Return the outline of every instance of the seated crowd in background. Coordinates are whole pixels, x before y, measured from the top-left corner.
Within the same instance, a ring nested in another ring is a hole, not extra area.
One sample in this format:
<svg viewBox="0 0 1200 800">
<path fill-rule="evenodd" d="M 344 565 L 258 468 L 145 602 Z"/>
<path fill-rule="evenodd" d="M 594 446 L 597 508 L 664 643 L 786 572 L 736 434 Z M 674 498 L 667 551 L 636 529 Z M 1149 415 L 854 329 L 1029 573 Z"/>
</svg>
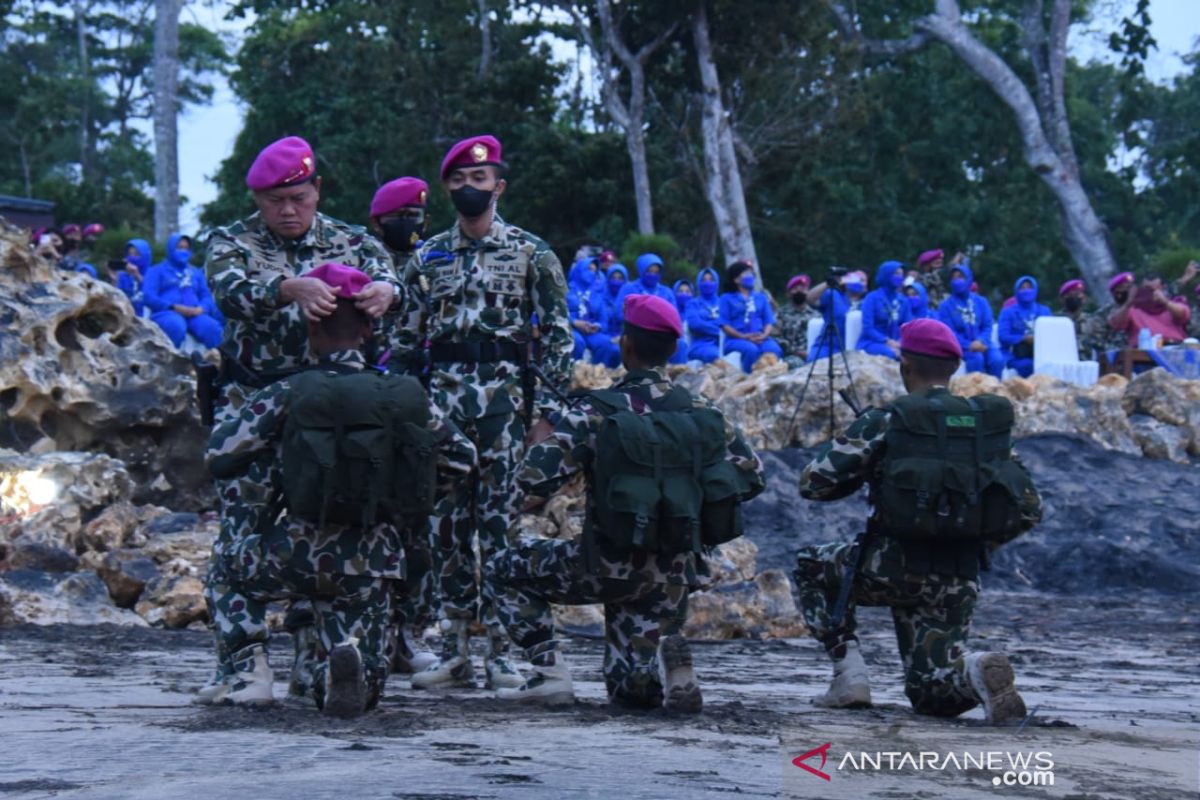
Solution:
<svg viewBox="0 0 1200 800">
<path fill-rule="evenodd" d="M 1138 346 L 1146 331 L 1153 343 L 1175 344 L 1199 332 L 1185 294 L 1190 283 L 1196 282 L 1193 302 L 1200 303 L 1200 266 L 1193 261 L 1176 284 L 1167 285 L 1159 274 L 1147 274 L 1136 288 L 1133 273 L 1122 273 L 1108 284 L 1112 303 L 1089 311 L 1085 286 L 1080 279 L 1068 280 L 1060 286 L 1058 312 L 1039 301 L 1039 281 L 1032 275 L 1020 276 L 998 316 L 980 291 L 968 257 L 959 252 L 948 264 L 941 249 L 922 252 L 914 270 L 893 259 L 878 265 L 873 288 L 865 272 L 831 268 L 830 278 L 815 285 L 807 274 L 794 275 L 786 285 L 787 302 L 780 307 L 762 285 L 753 263 L 737 261 L 726 270 L 723 293 L 721 275 L 711 266 L 700 270 L 693 280 L 683 277 L 669 288 L 662 284 L 663 259 L 650 252 L 636 258 L 636 279 L 607 250 L 602 257 L 581 257 L 570 271 L 570 311 L 576 335 L 575 358 L 613 367 L 620 360 L 614 344 L 620 333 L 622 304 L 630 294 L 652 294 L 675 304 L 685 324 L 685 336 L 671 363 L 709 363 L 732 355 L 746 373 L 767 353 L 794 368 L 838 352 L 845 346 L 848 314 L 859 313 L 854 350 L 898 360 L 899 327 L 913 319 L 937 318 L 953 331 L 964 353 L 963 371 L 1028 377 L 1033 372 L 1036 319 L 1045 316 L 1062 316 L 1074 322 L 1079 361 L 1110 360 L 1115 351 Z M 809 334 L 825 327 L 809 323 L 832 318 L 838 335 Z"/>
<path fill-rule="evenodd" d="M 154 264 L 151 244 L 146 239 L 132 239 L 125 243 L 123 257 L 106 261 L 105 278 L 128 298 L 136 316 L 147 317 L 162 329 L 175 347 L 183 347 L 189 340 L 205 348 L 215 348 L 221 343 L 225 321 L 212 295 L 203 269 L 191 265 L 193 250 L 191 237 L 177 233 L 168 238 L 164 260 Z M 103 224 L 93 223 L 86 226 L 69 224 L 60 229 L 41 229 L 33 233 L 33 246 L 36 253 L 68 271 L 85 273 L 100 280 L 99 274 L 92 262 L 98 237 L 105 231 Z"/>
</svg>

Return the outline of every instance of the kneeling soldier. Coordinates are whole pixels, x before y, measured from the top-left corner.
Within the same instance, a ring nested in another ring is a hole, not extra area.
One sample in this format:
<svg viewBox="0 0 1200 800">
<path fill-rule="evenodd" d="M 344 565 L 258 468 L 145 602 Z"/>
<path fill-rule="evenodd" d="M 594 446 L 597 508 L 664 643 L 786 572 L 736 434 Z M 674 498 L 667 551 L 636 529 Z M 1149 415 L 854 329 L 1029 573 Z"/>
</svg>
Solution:
<svg viewBox="0 0 1200 800">
<path fill-rule="evenodd" d="M 704 566 L 700 550 L 741 535 L 737 505 L 763 490 L 762 463 L 736 430 L 706 401 L 671 383 L 664 370 L 683 332 L 678 312 L 672 304 L 647 294 L 628 298 L 620 350 L 628 376 L 611 389 L 588 394 L 568 409 L 548 435 L 529 448 L 517 476 L 518 488 L 531 498 L 527 508 L 555 492 L 581 471 L 587 476 L 588 506 L 583 536 L 578 540 L 524 540 L 493 558 L 485 585 L 512 640 L 524 649 L 534 672 L 521 687 L 497 691 L 500 699 L 556 704 L 573 702 L 572 680 L 556 641 L 551 604 L 605 604 L 606 644 L 603 670 L 610 700 L 627 705 L 698 713 L 703 702 L 686 641 L 679 633 L 686 617 L 688 593 Z"/>
<path fill-rule="evenodd" d="M 316 367 L 278 382 L 250 396 L 242 411 L 213 430 L 205 460 L 218 480 L 246 473 L 278 475 L 287 514 L 248 538 L 235 557 L 214 558 L 209 599 L 221 648 L 232 655 L 233 673 L 210 701 L 243 704 L 272 703 L 272 672 L 266 659 L 268 601 L 306 598 L 312 602 L 319 645 L 312 692 L 319 708 L 332 715 L 353 716 L 377 704 L 387 675 L 387 649 L 394 583 L 405 578 L 401 531 L 423 521 L 432 510 L 438 474 L 464 476 L 475 466 L 475 447 L 431 405 L 416 379 L 368 371 L 360 348 L 371 332 L 371 320 L 351 299 L 371 281 L 364 272 L 339 264 L 324 264 L 303 276 L 327 284 L 338 298 L 330 315 L 307 323 L 309 344 L 319 361 Z"/>
<path fill-rule="evenodd" d="M 1041 501 L 1025 469 L 1010 452 L 1014 414 L 1010 402 L 998 396 L 956 397 L 945 388 L 962 359 L 962 349 L 952 331 L 938 320 L 922 319 L 904 325 L 901 332 L 901 374 L 908 394 L 883 410 L 870 409 L 815 456 L 800 478 L 800 494 L 809 499 L 829 501 L 847 497 L 868 483 L 873 510 L 864 533 L 855 544 L 831 544 L 801 549 L 795 574 L 798 598 L 809 629 L 833 659 L 834 679 L 828 692 L 813 699 L 817 705 L 838 708 L 870 706 L 871 698 L 867 673 L 856 634 L 855 605 L 890 607 L 905 671 L 905 692 L 917 713 L 954 717 L 982 703 L 988 723 L 998 724 L 1025 717 L 1025 704 L 1015 688 L 1012 668 L 1004 653 L 967 653 L 965 645 L 978 594 L 978 572 L 990 551 L 1033 527 L 1041 518 Z"/>
</svg>

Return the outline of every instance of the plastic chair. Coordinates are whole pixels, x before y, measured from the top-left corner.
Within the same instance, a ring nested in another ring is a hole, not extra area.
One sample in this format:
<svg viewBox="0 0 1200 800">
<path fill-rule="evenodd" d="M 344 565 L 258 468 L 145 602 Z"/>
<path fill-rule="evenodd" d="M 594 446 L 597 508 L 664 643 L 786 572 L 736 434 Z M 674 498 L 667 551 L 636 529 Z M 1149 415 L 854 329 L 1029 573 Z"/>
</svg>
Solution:
<svg viewBox="0 0 1200 800">
<path fill-rule="evenodd" d="M 807 321 L 807 337 L 808 349 L 812 350 L 818 342 L 824 327 L 824 320 L 820 317 L 816 317 Z"/>
<path fill-rule="evenodd" d="M 863 324 L 862 319 L 862 312 L 858 310 L 851 310 L 846 314 L 845 347 L 847 351 L 851 351 L 855 350 L 862 331 Z"/>
<path fill-rule="evenodd" d="M 1095 361 L 1079 361 L 1074 324 L 1069 318 L 1058 316 L 1044 316 L 1034 320 L 1034 372 L 1086 387 L 1096 383 L 1099 376 L 1099 363 Z"/>
<path fill-rule="evenodd" d="M 742 371 L 742 355 L 739 351 L 726 354 L 724 350 L 726 335 L 723 329 L 719 332 L 718 343 L 718 352 L 723 354 L 719 357 L 738 371 Z"/>
</svg>

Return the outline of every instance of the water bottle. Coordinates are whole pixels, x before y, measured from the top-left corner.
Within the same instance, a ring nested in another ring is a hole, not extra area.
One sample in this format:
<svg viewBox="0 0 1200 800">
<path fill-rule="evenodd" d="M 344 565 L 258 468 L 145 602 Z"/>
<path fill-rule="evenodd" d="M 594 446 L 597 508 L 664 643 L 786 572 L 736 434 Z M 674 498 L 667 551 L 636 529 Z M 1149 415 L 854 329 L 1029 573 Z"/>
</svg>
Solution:
<svg viewBox="0 0 1200 800">
<path fill-rule="evenodd" d="M 1152 349 L 1153 344 L 1149 328 L 1143 327 L 1140 331 L 1138 337 L 1138 348 L 1142 350 L 1148 350 Z"/>
</svg>

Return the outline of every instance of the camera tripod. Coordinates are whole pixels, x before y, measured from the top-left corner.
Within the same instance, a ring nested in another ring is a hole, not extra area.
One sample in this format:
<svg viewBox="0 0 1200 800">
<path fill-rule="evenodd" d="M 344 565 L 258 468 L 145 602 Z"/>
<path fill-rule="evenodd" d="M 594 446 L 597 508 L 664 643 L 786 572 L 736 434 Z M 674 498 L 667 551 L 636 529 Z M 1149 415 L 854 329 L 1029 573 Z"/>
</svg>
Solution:
<svg viewBox="0 0 1200 800">
<path fill-rule="evenodd" d="M 846 353 L 844 336 L 836 321 L 835 313 L 835 299 L 831 297 L 827 309 L 823 313 L 824 324 L 815 344 L 810 343 L 810 353 L 820 352 L 823 346 L 828 345 L 827 368 L 827 377 L 829 389 L 828 408 L 829 434 L 831 441 L 836 434 L 836 428 L 834 400 L 834 347 L 840 352 L 847 379 L 847 387 L 837 392 L 857 415 L 861 407 L 855 390 L 853 377 Z M 801 409 L 818 362 L 814 359 L 809 367 L 807 376 L 797 399 L 796 407 L 787 428 L 786 442 L 791 442 L 797 417 Z M 831 287 L 825 291 L 838 291 Z"/>
</svg>

